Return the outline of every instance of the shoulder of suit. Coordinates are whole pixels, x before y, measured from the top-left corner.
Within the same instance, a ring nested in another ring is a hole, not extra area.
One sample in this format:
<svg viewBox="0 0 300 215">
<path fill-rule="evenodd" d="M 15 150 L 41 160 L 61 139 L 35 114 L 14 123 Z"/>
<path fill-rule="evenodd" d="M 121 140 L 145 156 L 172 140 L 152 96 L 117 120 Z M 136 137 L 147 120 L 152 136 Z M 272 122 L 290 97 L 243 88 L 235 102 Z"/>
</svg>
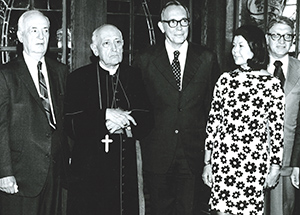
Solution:
<svg viewBox="0 0 300 215">
<path fill-rule="evenodd" d="M 211 49 L 206 46 L 205 46 L 198 44 L 190 42 L 189 44 L 189 48 L 188 49 L 194 52 L 199 54 L 203 53 L 207 53 L 214 54 L 214 53 Z"/>
<path fill-rule="evenodd" d="M 0 67 L 0 72 L 4 74 L 5 73 L 7 73 L 11 75 L 11 74 L 15 74 L 15 72 L 13 72 L 19 70 L 19 68 L 26 68 L 26 64 L 23 57 L 17 57 L 11 60 L 7 63 L 5 64 L 1 64 Z"/>
<path fill-rule="evenodd" d="M 96 71 L 97 67 L 97 63 L 90 63 L 92 64 L 88 64 L 80 67 L 72 71 L 72 72 L 68 75 L 72 77 L 73 76 L 86 76 L 90 73 L 92 73 Z"/>
<path fill-rule="evenodd" d="M 165 51 L 165 48 L 164 44 L 154 44 L 156 45 L 149 46 L 146 48 L 140 51 L 139 54 L 142 56 L 156 56 L 158 52 L 159 53 L 163 51 Z"/>
<path fill-rule="evenodd" d="M 300 60 L 299 60 L 292 56 L 289 56 L 290 63 L 291 62 L 297 64 L 299 64 L 300 66 Z"/>
<path fill-rule="evenodd" d="M 129 64 L 121 62 L 123 63 L 120 64 L 120 68 L 121 72 L 120 70 L 121 75 L 125 73 L 130 75 L 131 76 L 139 76 L 140 72 L 140 69 L 137 67 L 130 66 Z"/>
<path fill-rule="evenodd" d="M 47 65 L 50 65 L 54 67 L 65 68 L 67 67 L 67 65 L 57 61 L 56 59 L 48 58 L 50 57 L 45 57 L 45 61 Z"/>
</svg>

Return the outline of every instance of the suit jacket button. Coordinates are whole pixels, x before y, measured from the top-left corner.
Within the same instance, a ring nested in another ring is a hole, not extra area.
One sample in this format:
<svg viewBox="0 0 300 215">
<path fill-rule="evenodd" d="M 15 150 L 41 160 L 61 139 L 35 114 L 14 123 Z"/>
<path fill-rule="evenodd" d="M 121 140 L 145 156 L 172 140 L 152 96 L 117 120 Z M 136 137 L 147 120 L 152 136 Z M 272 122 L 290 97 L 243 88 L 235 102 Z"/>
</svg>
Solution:
<svg viewBox="0 0 300 215">
<path fill-rule="evenodd" d="M 179 132 L 180 131 L 176 129 L 175 132 L 175 134 L 178 134 Z"/>
<path fill-rule="evenodd" d="M 46 137 L 49 138 L 51 137 L 51 134 L 47 133 L 46 132 Z"/>
</svg>

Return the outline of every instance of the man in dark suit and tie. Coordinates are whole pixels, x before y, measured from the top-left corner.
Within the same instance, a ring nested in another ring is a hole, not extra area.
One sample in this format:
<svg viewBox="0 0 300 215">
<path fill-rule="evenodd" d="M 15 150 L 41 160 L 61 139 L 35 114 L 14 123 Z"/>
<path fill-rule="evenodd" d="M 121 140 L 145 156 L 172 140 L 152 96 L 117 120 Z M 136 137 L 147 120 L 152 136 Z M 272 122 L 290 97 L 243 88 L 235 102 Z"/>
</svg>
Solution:
<svg viewBox="0 0 300 215">
<path fill-rule="evenodd" d="M 187 41 L 190 22 L 188 8 L 177 1 L 170 1 L 163 7 L 158 27 L 165 36 L 165 43 L 153 46 L 137 57 L 135 65 L 141 69 L 146 87 L 152 103 L 155 122 L 154 128 L 145 140 L 141 142 L 142 154 L 146 185 L 150 194 L 150 201 L 151 215 L 166 214 L 200 214 L 201 208 L 201 198 L 209 196 L 209 191 L 203 192 L 204 187 L 201 177 L 203 166 L 203 159 L 204 141 L 206 136 L 205 128 L 215 82 L 219 76 L 219 69 L 217 60 L 215 55 L 205 47 L 191 43 Z"/>
<path fill-rule="evenodd" d="M 300 166 L 300 105 L 299 108 L 297 120 L 297 125 L 295 133 L 295 138 L 292 153 L 291 161 L 291 165 L 293 168 L 294 166 L 292 175 L 294 182 L 295 186 L 299 188 L 296 190 L 295 201 L 295 202 L 299 202 L 300 198 L 299 183 L 300 185 L 300 176 L 299 172 Z M 295 215 L 299 214 L 300 210 L 300 206 L 299 204 L 295 204 L 295 209 L 293 214 Z"/>
<path fill-rule="evenodd" d="M 53 215 L 60 214 L 58 211 L 58 204 L 60 193 L 60 175 L 62 160 L 62 145 L 65 139 L 62 128 L 63 110 L 63 100 L 66 76 L 68 72 L 67 67 L 59 63 L 44 56 L 47 50 L 49 38 L 49 30 L 50 24 L 49 19 L 40 12 L 36 10 L 31 10 L 22 14 L 18 22 L 18 28 L 17 35 L 19 40 L 23 45 L 23 53 L 16 59 L 5 65 L 1 66 L 0 71 L 0 215 L 18 215 L 22 214 L 31 215 Z"/>
<path fill-rule="evenodd" d="M 276 215 L 292 215 L 295 204 L 295 193 L 296 189 L 299 185 L 295 179 L 299 176 L 299 168 L 294 165 L 292 155 L 297 124 L 297 117 L 300 101 L 300 61 L 290 56 L 289 55 L 289 51 L 293 43 L 294 33 L 294 22 L 287 17 L 279 16 L 269 21 L 266 37 L 269 51 L 270 61 L 268 68 L 268 72 L 274 76 L 278 76 L 282 83 L 285 95 L 285 112 L 284 135 L 284 146 L 282 167 L 280 171 L 279 183 L 275 188 L 270 190 L 270 202 L 269 213 L 265 214 Z M 278 70 L 282 74 L 278 75 Z"/>
</svg>

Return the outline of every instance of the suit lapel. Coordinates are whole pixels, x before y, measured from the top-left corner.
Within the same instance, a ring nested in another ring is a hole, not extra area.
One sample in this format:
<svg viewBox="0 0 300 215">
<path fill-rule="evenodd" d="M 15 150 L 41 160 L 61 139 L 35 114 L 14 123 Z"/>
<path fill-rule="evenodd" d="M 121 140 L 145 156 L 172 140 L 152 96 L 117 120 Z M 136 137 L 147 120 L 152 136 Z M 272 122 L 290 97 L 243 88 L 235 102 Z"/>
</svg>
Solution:
<svg viewBox="0 0 300 215">
<path fill-rule="evenodd" d="M 201 64 L 201 59 L 198 58 L 198 55 L 196 55 L 191 44 L 189 44 L 187 54 L 185 66 L 183 79 L 182 90 L 185 90 L 189 83 L 193 78 L 199 68 Z"/>
<path fill-rule="evenodd" d="M 57 112 L 58 114 L 58 109 L 57 111 L 58 106 L 56 102 L 57 101 L 57 97 L 58 93 L 57 90 L 60 89 L 60 88 L 56 86 L 58 84 L 59 78 L 58 79 L 57 75 L 51 65 L 47 63 L 47 59 L 45 59 L 47 68 L 48 77 L 49 81 L 50 89 L 51 98 L 54 111 L 54 116 Z"/>
<path fill-rule="evenodd" d="M 287 76 L 285 86 L 284 88 L 286 97 L 292 90 L 298 81 L 300 77 L 300 72 L 298 72 L 299 69 L 295 63 L 293 58 L 291 57 L 289 57 L 289 63 Z"/>
<path fill-rule="evenodd" d="M 178 88 L 176 84 L 175 78 L 173 72 L 172 73 L 172 68 L 169 62 L 170 62 L 168 57 L 167 52 L 164 46 L 161 46 L 157 55 L 153 62 L 157 69 L 174 88 L 175 89 L 177 90 Z"/>
<path fill-rule="evenodd" d="M 29 71 L 27 66 L 25 62 L 23 57 L 21 57 L 23 58 L 16 62 L 18 62 L 19 66 L 16 66 L 16 73 L 22 81 L 28 90 L 29 92 L 37 103 L 39 107 L 43 110 L 44 110 L 41 100 L 39 96 L 36 88 Z"/>
<path fill-rule="evenodd" d="M 159 51 L 157 58 L 155 58 L 153 62 L 157 69 L 176 90 L 177 90 L 177 87 L 173 72 L 172 73 L 172 68 L 169 62 L 170 62 L 168 57 L 167 52 L 164 46 L 162 46 Z M 201 60 L 197 58 L 197 56 L 195 53 L 191 44 L 189 44 L 187 54 L 185 66 L 184 71 L 182 87 L 182 91 L 187 87 L 189 83 L 192 79 L 197 71 L 201 63 Z"/>
</svg>

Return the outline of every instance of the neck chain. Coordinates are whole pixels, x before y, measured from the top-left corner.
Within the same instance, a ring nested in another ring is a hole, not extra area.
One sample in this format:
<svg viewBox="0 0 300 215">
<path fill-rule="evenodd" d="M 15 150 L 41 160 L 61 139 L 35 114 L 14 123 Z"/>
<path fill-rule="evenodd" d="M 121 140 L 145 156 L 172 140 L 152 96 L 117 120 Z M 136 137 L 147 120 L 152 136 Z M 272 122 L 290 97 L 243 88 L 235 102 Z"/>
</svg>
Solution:
<svg viewBox="0 0 300 215">
<path fill-rule="evenodd" d="M 117 89 L 119 82 L 119 70 L 117 70 L 115 74 L 111 76 L 111 83 L 113 95 L 112 95 L 113 97 L 111 103 L 111 108 L 114 108 L 116 105 L 116 97 Z M 114 77 L 116 77 L 115 83 L 114 81 Z M 107 96 L 108 101 L 109 100 L 109 96 Z M 107 77 L 109 77 L 108 75 Z"/>
<path fill-rule="evenodd" d="M 109 108 L 116 108 L 117 106 L 116 101 L 117 103 L 116 97 L 116 93 L 117 95 L 118 89 L 116 88 L 120 87 L 119 89 L 123 94 L 126 100 L 127 104 L 127 108 L 130 109 L 130 103 L 125 91 L 125 90 L 119 77 L 120 69 L 119 67 L 116 72 L 113 76 L 109 75 L 105 76 L 107 77 L 106 82 L 106 86 L 108 86 L 108 82 L 109 76 L 111 79 L 112 92 L 112 96 L 111 107 Z M 107 89 L 107 106 L 109 103 L 109 94 Z M 115 76 L 116 80 L 114 82 L 114 78 Z"/>
<path fill-rule="evenodd" d="M 252 68 L 246 69 L 245 69 L 240 66 L 237 68 L 242 72 L 249 72 L 253 71 Z"/>
</svg>

